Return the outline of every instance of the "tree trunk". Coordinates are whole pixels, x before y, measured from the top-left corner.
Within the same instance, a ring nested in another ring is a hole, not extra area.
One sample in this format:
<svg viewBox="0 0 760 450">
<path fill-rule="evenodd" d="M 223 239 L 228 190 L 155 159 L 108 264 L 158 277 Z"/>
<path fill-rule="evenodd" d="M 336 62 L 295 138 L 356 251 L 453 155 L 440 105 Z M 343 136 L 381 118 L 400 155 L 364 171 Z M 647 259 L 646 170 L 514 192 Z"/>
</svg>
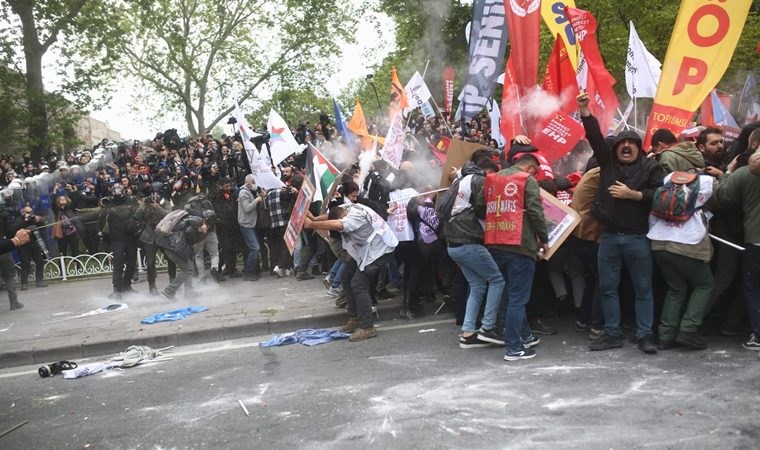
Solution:
<svg viewBox="0 0 760 450">
<path fill-rule="evenodd" d="M 21 2 L 15 8 L 22 24 L 23 40 L 26 68 L 26 94 L 30 118 L 28 126 L 28 131 L 31 144 L 30 156 L 33 161 L 40 161 L 42 156 L 48 149 L 49 142 L 48 131 L 48 115 L 42 75 L 42 59 L 44 52 L 42 46 L 38 40 L 35 20 L 31 2 Z"/>
</svg>

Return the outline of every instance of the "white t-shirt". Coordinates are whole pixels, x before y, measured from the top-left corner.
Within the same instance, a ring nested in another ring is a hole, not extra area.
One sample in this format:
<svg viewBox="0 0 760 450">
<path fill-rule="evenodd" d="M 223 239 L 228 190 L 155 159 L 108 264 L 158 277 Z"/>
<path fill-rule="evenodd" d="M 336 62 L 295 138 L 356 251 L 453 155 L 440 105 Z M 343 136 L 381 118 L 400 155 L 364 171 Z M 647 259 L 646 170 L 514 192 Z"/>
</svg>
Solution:
<svg viewBox="0 0 760 450">
<path fill-rule="evenodd" d="M 377 233 L 373 224 L 373 219 L 382 223 L 377 226 L 384 226 L 388 234 L 395 239 L 388 226 L 377 214 L 362 205 L 355 204 L 348 207 L 348 214 L 340 220 L 343 222 L 343 228 L 341 232 L 343 248 L 349 253 L 359 266 L 359 270 L 363 270 L 366 265 L 370 264 L 384 255 L 393 252 L 395 247 L 387 244 L 382 233 Z"/>
</svg>

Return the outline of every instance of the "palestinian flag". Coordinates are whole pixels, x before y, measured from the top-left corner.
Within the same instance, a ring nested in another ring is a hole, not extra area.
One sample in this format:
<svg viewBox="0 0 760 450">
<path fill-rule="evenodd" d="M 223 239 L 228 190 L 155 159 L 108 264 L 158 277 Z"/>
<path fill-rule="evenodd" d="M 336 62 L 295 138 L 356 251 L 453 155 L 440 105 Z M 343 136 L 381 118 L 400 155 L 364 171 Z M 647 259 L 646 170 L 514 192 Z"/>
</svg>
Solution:
<svg viewBox="0 0 760 450">
<path fill-rule="evenodd" d="M 313 202 L 322 201 L 329 196 L 330 189 L 340 173 L 340 171 L 314 146 L 310 144 L 307 149 L 305 173 L 306 175 L 316 188 L 315 194 L 313 198 Z"/>
</svg>

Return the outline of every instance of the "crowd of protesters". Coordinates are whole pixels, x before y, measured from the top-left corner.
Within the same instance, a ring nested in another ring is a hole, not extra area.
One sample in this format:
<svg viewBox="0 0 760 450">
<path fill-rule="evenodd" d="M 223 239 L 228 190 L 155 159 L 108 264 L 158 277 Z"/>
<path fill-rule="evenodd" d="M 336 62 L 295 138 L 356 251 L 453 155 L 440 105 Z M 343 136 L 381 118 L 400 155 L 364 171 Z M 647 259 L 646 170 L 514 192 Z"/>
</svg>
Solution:
<svg viewBox="0 0 760 450">
<path fill-rule="evenodd" d="M 548 321 L 553 315 L 576 314 L 575 330 L 588 333 L 591 351 L 621 347 L 626 328 L 641 351 L 651 354 L 677 346 L 704 349 L 707 318 L 725 335 L 747 334 L 745 349 L 760 350 L 760 167 L 760 123 L 748 125 L 729 148 L 720 129 L 706 128 L 692 137 L 661 131 L 653 135 L 651 152 L 644 153 L 640 136 L 630 130 L 605 138 L 582 95 L 578 102 L 588 140 L 552 168 L 524 135 L 499 148 L 485 113 L 466 125 L 416 116 L 407 122 L 404 160 L 396 170 L 374 151 L 348 147 L 340 133 L 326 119 L 294 129 L 297 142 L 315 146 L 341 170 L 334 197 L 311 206 L 292 255 L 282 238 L 305 176 L 305 152 L 293 154 L 275 168 L 284 188 L 266 190 L 257 185 L 241 136 L 203 136 L 184 141 L 171 129 L 150 141 L 123 143 L 103 142 L 93 149 L 46 155 L 40 163 L 8 156 L 0 158 L 3 234 L 10 236 L 21 227 L 43 227 L 48 254 L 31 245 L 18 249 L 14 257 L 20 262 L 21 289 L 27 289 L 33 261 L 36 286 L 46 287 L 42 269 L 46 257 L 113 252 L 113 299 L 133 292 L 138 246 L 147 271 L 149 293 L 174 299 L 184 285 L 184 296 L 194 297 L 193 278 L 221 284 L 235 277 L 254 283 L 264 274 L 306 280 L 323 277 L 327 294 L 350 315 L 344 328 L 354 342 L 376 336 L 372 312 L 378 300 L 403 295 L 401 317 L 409 320 L 420 313 L 422 303 L 440 300 L 454 306 L 462 331 L 458 344 L 465 349 L 494 345 L 506 345 L 506 361 L 533 358 L 540 335 L 558 332 Z M 651 215 L 652 201 L 672 172 L 697 174 L 700 195 L 688 217 L 676 222 Z M 540 256 L 549 251 L 539 186 L 576 210 L 582 221 L 548 262 Z M 415 195 L 438 189 L 448 141 L 453 138 L 483 144 L 470 161 L 451 175 L 455 200 L 447 212 L 436 207 L 436 193 Z M 520 204 L 511 213 L 521 224 L 517 237 L 486 237 L 493 192 L 512 182 L 521 188 Z M 9 254 L 0 264 L 13 310 L 24 306 L 16 298 L 13 261 Z M 159 251 L 168 257 L 170 284 L 161 291 L 156 284 L 156 261 Z M 745 247 L 745 251 L 711 241 L 708 233 Z M 369 124 L 370 135 L 383 135 L 383 125 Z M 160 225 L 176 216 L 167 233 Z"/>
</svg>

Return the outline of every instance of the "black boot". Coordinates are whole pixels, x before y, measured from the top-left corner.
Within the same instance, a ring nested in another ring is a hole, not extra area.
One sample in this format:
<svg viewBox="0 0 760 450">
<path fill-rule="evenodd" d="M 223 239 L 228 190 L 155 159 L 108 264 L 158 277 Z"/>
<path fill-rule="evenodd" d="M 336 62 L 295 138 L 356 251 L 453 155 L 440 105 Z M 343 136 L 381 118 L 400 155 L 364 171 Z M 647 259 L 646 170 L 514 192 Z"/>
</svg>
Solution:
<svg viewBox="0 0 760 450">
<path fill-rule="evenodd" d="M 114 284 L 114 288 L 113 292 L 108 295 L 109 299 L 117 300 L 121 300 L 122 296 L 120 287 L 115 285 Z"/>
<path fill-rule="evenodd" d="M 21 309 L 25 306 L 23 304 L 19 302 L 16 298 L 12 298 L 11 300 L 10 298 L 10 310 L 16 310 Z"/>
</svg>

